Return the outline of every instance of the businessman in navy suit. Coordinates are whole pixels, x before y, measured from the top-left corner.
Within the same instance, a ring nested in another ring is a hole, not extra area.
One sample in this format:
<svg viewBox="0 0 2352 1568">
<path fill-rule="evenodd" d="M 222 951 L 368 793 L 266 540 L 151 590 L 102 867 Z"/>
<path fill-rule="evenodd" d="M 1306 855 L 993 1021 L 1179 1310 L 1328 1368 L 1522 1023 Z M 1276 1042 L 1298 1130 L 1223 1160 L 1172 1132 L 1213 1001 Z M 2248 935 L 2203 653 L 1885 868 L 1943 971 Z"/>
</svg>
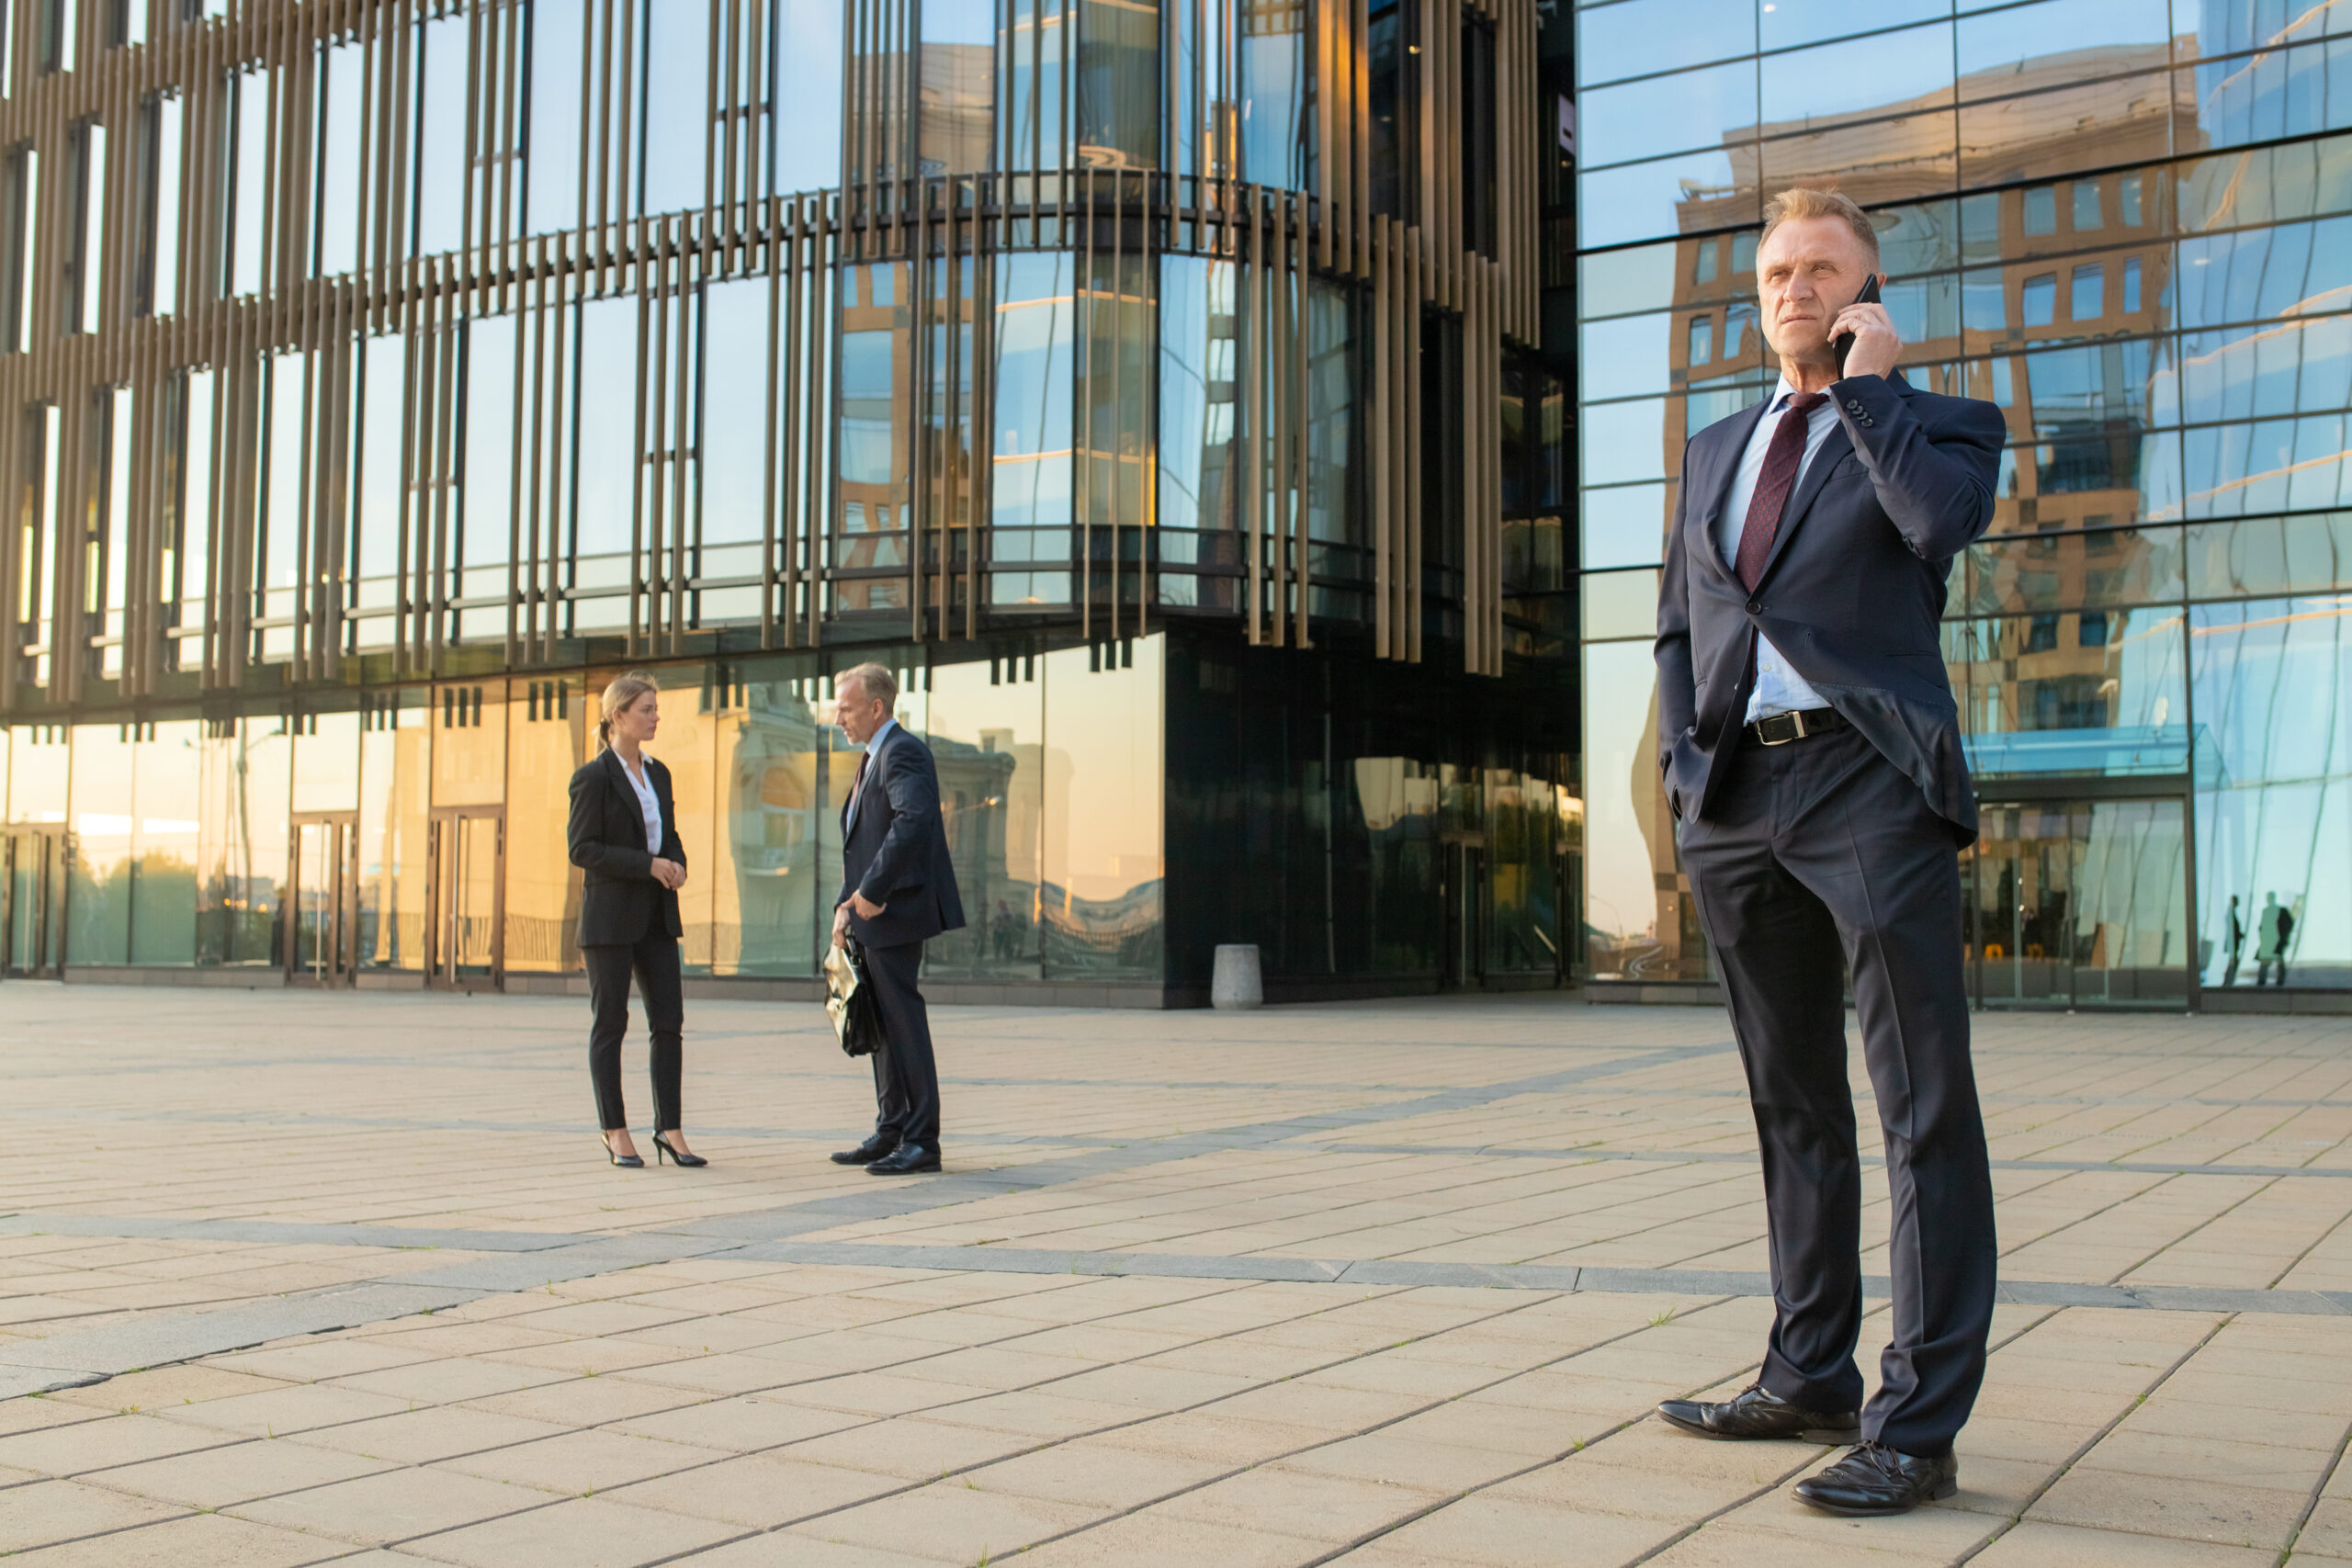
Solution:
<svg viewBox="0 0 2352 1568">
<path fill-rule="evenodd" d="M 1783 376 L 1770 399 L 1690 439 L 1662 579 L 1656 648 L 1661 769 L 1684 868 L 1721 976 L 1759 1131 L 1776 1313 L 1758 1383 L 1728 1402 L 1667 1401 L 1663 1418 L 1698 1436 L 1856 1444 L 1838 1462 L 1797 1485 L 1800 1500 L 1839 1515 L 1897 1514 L 1957 1490 L 1953 1444 L 1983 1380 L 1997 1269 L 1987 1151 L 1971 1062 L 1957 851 L 1976 837 L 1977 812 L 1938 634 L 1951 562 L 1989 524 L 2006 422 L 1991 404 L 1919 391 L 1894 372 L 1902 344 L 1884 309 L 1856 301 L 1879 263 L 1870 220 L 1842 195 L 1795 189 L 1771 201 L 1756 260 L 1761 314 Z M 1882 1128 L 1891 1198 L 1892 1340 L 1869 1406 L 1853 1358 L 1861 1319 L 1860 1177 L 1842 999 L 1849 973 Z M 1841 369 L 1834 340 L 1853 336 Z"/>
<path fill-rule="evenodd" d="M 836 721 L 851 742 L 865 749 L 842 817 L 843 876 L 831 932 L 834 946 L 856 937 L 881 1013 L 888 1044 L 873 1055 L 878 1107 L 876 1133 L 860 1147 L 831 1156 L 837 1164 L 863 1164 L 872 1175 L 903 1174 L 940 1169 L 940 1094 L 927 1010 L 918 985 L 923 942 L 966 923 L 944 831 L 934 760 L 923 741 L 894 722 L 898 682 L 881 664 L 865 663 L 836 675 Z"/>
</svg>

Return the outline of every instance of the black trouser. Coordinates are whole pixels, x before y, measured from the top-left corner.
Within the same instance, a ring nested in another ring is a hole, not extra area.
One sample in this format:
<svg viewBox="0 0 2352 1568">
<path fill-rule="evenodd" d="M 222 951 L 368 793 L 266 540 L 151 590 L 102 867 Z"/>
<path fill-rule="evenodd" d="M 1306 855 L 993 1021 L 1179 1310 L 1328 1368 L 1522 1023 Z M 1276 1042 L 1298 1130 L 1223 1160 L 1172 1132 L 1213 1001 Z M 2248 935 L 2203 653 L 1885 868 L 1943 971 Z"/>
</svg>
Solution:
<svg viewBox="0 0 2352 1568">
<path fill-rule="evenodd" d="M 872 1055 L 877 1099 L 876 1143 L 909 1143 L 935 1152 L 939 1146 L 941 1107 L 933 1049 L 925 1004 L 917 987 L 923 944 L 919 942 L 884 948 L 865 947 L 867 979 L 875 987 L 888 1045 Z"/>
<path fill-rule="evenodd" d="M 1957 856 L 1951 829 L 1908 779 L 1849 728 L 1769 748 L 1743 734 L 1706 819 L 1683 822 L 1678 839 L 1703 927 L 1715 953 L 1747 1079 L 1761 1149 L 1776 1314 L 1761 1382 L 1775 1395 L 1815 1409 L 1849 1410 L 1860 1404 L 1864 1384 L 1852 1361 L 1861 1318 L 1860 1181 L 1841 992 L 1848 965 L 1881 1122 L 1891 1201 L 1892 1343 L 1882 1360 L 1882 1386 L 1862 1415 L 1863 1435 L 1911 1454 L 1944 1454 L 1967 1418 L 1983 1381 L 1997 1264 L 1986 1145 L 1971 1063 Z"/>
<path fill-rule="evenodd" d="M 628 1126 L 620 1074 L 620 1048 L 628 1022 L 628 996 L 632 972 L 644 1006 L 650 1040 L 650 1075 L 655 1105 L 655 1131 L 667 1132 L 681 1128 L 683 998 L 679 942 L 658 927 L 632 945 L 593 945 L 581 948 L 589 981 L 593 1012 L 588 1057 L 601 1128 L 607 1131 Z"/>
</svg>

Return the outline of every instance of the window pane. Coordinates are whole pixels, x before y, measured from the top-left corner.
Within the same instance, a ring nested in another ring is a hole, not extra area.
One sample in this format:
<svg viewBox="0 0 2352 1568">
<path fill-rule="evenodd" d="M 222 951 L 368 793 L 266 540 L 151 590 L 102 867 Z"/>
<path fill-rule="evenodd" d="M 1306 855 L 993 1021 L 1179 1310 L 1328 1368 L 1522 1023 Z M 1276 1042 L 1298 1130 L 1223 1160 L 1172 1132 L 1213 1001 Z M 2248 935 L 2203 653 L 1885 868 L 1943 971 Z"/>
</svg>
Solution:
<svg viewBox="0 0 2352 1568">
<path fill-rule="evenodd" d="M 2341 216 L 2183 240 L 2177 288 L 2180 324 L 2188 327 L 2352 308 L 2352 217 Z"/>
<path fill-rule="evenodd" d="M 1662 560 L 1666 529 L 1669 523 L 1676 488 L 1670 482 L 1584 491 L 1578 521 L 1581 566 L 1589 571 L 1625 566 L 1648 565 Z"/>
<path fill-rule="evenodd" d="M 1736 153 L 1718 151 L 1693 152 L 1578 175 L 1579 237 L 1584 244 L 1600 248 L 1687 231 L 1741 227 L 1760 221 L 1756 149 L 1741 147 Z"/>
<path fill-rule="evenodd" d="M 269 104 L 272 76 L 257 70 L 232 75 L 232 128 L 230 175 L 232 187 L 228 243 L 227 292 L 234 297 L 256 293 L 262 286 L 264 254 L 263 224 L 267 186 Z"/>
<path fill-rule="evenodd" d="M 177 96 L 152 100 L 150 109 L 153 123 L 148 175 L 153 186 L 151 229 L 146 246 L 146 264 L 152 280 L 148 296 L 151 312 L 159 316 L 174 314 L 178 309 L 178 263 L 182 236 L 180 220 L 183 161 L 184 107 Z"/>
<path fill-rule="evenodd" d="M 709 107 L 709 25 L 712 7 L 646 0 L 641 14 L 645 51 L 640 211 L 650 214 L 679 211 L 703 205 L 706 193 L 706 165 L 712 125 Z"/>
<path fill-rule="evenodd" d="M 1645 640 L 1588 646 L 1584 650 L 1586 819 L 1586 962 L 1594 979 L 1705 979 L 1710 975 L 1705 944 L 1676 852 L 1674 828 L 1656 758 L 1656 672 L 1652 649 Z"/>
<path fill-rule="evenodd" d="M 2177 603 L 2183 593 L 2183 542 L 2178 526 L 1989 539 L 1970 548 L 1963 609 L 1973 614 L 1994 615 Z"/>
<path fill-rule="evenodd" d="M 1035 979 L 1042 976 L 1039 924 L 1043 911 L 1046 777 L 1050 762 L 1045 735 L 1044 659 L 1019 657 L 932 667 L 925 738 L 937 761 L 946 837 L 968 923 L 926 945 L 926 972 L 946 976 Z"/>
<path fill-rule="evenodd" d="M 1162 636 L 1151 636 L 1106 649 L 1071 648 L 1049 653 L 1039 663 L 1045 694 L 1046 773 L 1042 933 L 1046 979 L 1159 982 L 1163 978 L 1162 895 Z"/>
<path fill-rule="evenodd" d="M 496 600 L 496 604 L 460 611 L 455 631 L 460 641 L 498 641 L 505 637 L 514 496 L 516 322 L 512 315 L 475 319 L 466 326 L 465 412 L 464 444 L 458 500 L 459 538 L 450 591 L 456 598 Z"/>
<path fill-rule="evenodd" d="M 2197 768 L 2199 896 L 2205 906 L 2202 929 L 2217 931 L 2226 919 L 2226 898 L 2236 895 L 2247 934 L 2246 969 L 2264 958 L 2259 976 L 2240 972 L 2239 984 L 2259 977 L 2299 986 L 2352 986 L 2352 884 L 2341 873 L 2352 855 L 2352 728 L 2340 721 L 2352 675 L 2352 637 L 2346 635 L 2347 608 L 2335 598 L 2259 601 L 2193 609 L 2199 752 Z M 2283 956 L 2285 976 L 2270 973 Z"/>
<path fill-rule="evenodd" d="M 88 965 L 120 965 L 128 963 L 131 896 L 135 746 L 123 725 L 97 724 L 74 726 L 70 749 L 74 835 L 65 949 L 67 963 Z"/>
<path fill-rule="evenodd" d="M 2196 423 L 2341 410 L 2352 405 L 2352 316 L 2340 315 L 2215 333 L 2188 334 L 2183 340 L 2182 378 L 2183 417 Z"/>
<path fill-rule="evenodd" d="M 1686 149 L 1716 147 L 1736 135 L 1751 136 L 1758 120 L 1756 65 L 1744 61 L 1668 76 L 1640 80 L 1580 95 L 1578 159 L 1589 166 L 1608 165 Z"/>
<path fill-rule="evenodd" d="M 198 874 L 202 776 L 199 720 L 156 723 L 149 739 L 137 747 L 135 877 L 132 886 L 130 962 L 134 964 L 192 966 L 198 962 L 197 923 L 199 897 Z"/>
<path fill-rule="evenodd" d="M 1578 86 L 1589 86 L 1626 77 L 1668 71 L 1749 53 L 1756 48 L 1757 13 L 1755 0 L 1630 0 L 1626 3 L 1590 7 L 1577 12 L 1577 61 Z"/>
<path fill-rule="evenodd" d="M 633 298 L 584 302 L 579 309 L 576 411 L 573 586 L 610 591 L 625 589 L 629 580 L 633 496 L 638 476 L 637 406 L 640 392 L 637 355 L 638 303 Z M 578 626 L 627 625 L 626 600 L 607 597 L 572 605 Z"/>
<path fill-rule="evenodd" d="M 2203 63 L 2182 74 L 2194 82 L 2198 123 L 2208 149 L 2344 128 L 2352 122 L 2352 39 Z"/>
<path fill-rule="evenodd" d="M 2241 515 L 2291 510 L 2325 510 L 2352 501 L 2345 481 L 2345 415 L 2336 414 L 2190 429 L 2184 434 L 2188 515 L 2193 518 Z"/>
<path fill-rule="evenodd" d="M 2163 138 L 2165 120 L 2173 112 L 2171 73 L 2160 71 L 1982 103 L 1967 103 L 1972 79 L 1962 73 L 1960 119 L 1961 184 L 1980 186 L 2058 175 L 2109 160 L 2110 148 L 2149 136 Z M 2008 92 L 2018 84 L 2013 73 L 1996 70 L 1985 84 Z M 2012 13 L 2001 12 L 1985 20 L 2005 23 Z"/>
<path fill-rule="evenodd" d="M 2352 512 L 2333 512 L 2191 525 L 2188 530 L 2188 591 L 2191 598 L 2229 598 L 2352 588 Z"/>
<path fill-rule="evenodd" d="M 1940 23 L 1768 56 L 1761 61 L 1761 119 L 1774 132 L 1823 127 L 1950 104 L 1952 82 L 1951 24 Z M 1949 143 L 1950 120 L 1941 119 L 1942 140 Z M 1850 143 L 1845 148 L 1845 162 L 1852 164 L 1855 151 Z"/>
<path fill-rule="evenodd" d="M 2176 605 L 2042 613 L 1946 623 L 1945 639 L 1973 771 L 1983 776 L 2075 773 L 2110 775 L 2181 773 L 2188 763 L 2181 612 Z"/>
<path fill-rule="evenodd" d="M 581 88 L 585 0 L 534 0 L 529 12 L 529 122 L 526 141 L 526 226 L 533 235 L 575 227 L 580 220 L 580 145 L 582 134 Z M 809 73 L 813 83 L 820 83 L 826 73 Z M 837 46 L 831 54 L 806 58 L 839 58 Z"/>
<path fill-rule="evenodd" d="M 419 28 L 423 80 L 418 93 L 414 251 L 421 255 L 456 250 L 462 242 L 468 173 L 465 142 L 469 46 L 469 19 L 460 13 L 424 23 Z"/>
<path fill-rule="evenodd" d="M 318 217 L 316 271 L 319 276 L 336 276 L 355 269 L 358 263 L 357 242 L 361 193 L 362 109 L 365 93 L 365 49 L 359 42 L 351 39 L 322 50 L 319 164 L 315 199 Z"/>
<path fill-rule="evenodd" d="M 1957 56 L 1964 96 L 1983 96 L 2136 70 L 2168 62 L 2172 24 L 2165 0 L 2041 0 L 2041 4 L 2011 7 L 1962 17 L 1957 25 Z"/>
<path fill-rule="evenodd" d="M 1681 442 L 1679 430 L 1668 434 L 1669 415 L 1679 423 L 1682 410 L 1668 399 L 1651 399 L 1589 407 L 1581 423 L 1582 476 L 1587 483 L 1601 485 L 1671 477 L 1678 471 Z"/>
<path fill-rule="evenodd" d="M 752 279 L 707 286 L 704 293 L 701 422 L 702 482 L 701 537 L 706 546 L 760 541 L 764 536 L 771 390 L 768 371 L 768 299 L 765 281 Z"/>
<path fill-rule="evenodd" d="M 1846 0 L 1776 0 L 1765 6 L 1760 24 L 1762 48 L 1770 50 L 1789 48 L 1870 29 L 1891 28 L 1948 17 L 1952 8 L 1949 0 L 1894 0 L 1872 6 L 1866 13 L 1859 12 Z"/>
</svg>

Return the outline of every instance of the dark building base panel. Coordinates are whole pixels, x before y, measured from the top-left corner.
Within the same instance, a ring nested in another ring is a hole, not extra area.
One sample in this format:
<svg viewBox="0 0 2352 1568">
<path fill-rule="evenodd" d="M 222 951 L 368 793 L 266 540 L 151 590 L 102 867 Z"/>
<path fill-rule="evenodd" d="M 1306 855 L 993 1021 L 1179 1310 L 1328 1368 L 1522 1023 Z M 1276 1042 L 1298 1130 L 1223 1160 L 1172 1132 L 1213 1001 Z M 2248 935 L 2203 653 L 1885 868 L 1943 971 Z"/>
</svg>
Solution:
<svg viewBox="0 0 2352 1568">
<path fill-rule="evenodd" d="M 1719 987 L 1713 982 L 1587 980 L 1580 985 L 1586 1002 L 1595 1004 L 1628 1004 L 1722 1007 L 1723 1000 Z"/>
</svg>

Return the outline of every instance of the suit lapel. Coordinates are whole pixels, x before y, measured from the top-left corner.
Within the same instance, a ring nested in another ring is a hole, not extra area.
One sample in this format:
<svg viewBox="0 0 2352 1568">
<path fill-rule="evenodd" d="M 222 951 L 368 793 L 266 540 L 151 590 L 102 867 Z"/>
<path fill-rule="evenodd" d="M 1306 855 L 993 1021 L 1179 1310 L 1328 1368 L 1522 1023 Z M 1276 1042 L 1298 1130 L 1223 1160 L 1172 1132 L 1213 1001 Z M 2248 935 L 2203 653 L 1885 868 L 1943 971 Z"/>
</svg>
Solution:
<svg viewBox="0 0 2352 1568">
<path fill-rule="evenodd" d="M 885 737 L 881 746 L 865 751 L 863 771 L 843 807 L 842 829 L 845 840 L 862 804 L 863 795 L 879 771 L 882 752 L 895 740 L 897 731 L 895 727 L 888 736 Z"/>
<path fill-rule="evenodd" d="M 636 825 L 640 838 L 645 837 L 644 820 L 640 803 L 625 764 L 616 750 L 608 749 L 604 754 L 609 784 L 626 807 L 628 817 Z M 659 856 L 662 845 L 649 842 L 646 847 L 649 853 Z M 651 783 L 650 761 L 648 758 L 648 781 Z"/>
<path fill-rule="evenodd" d="M 1819 448 L 1805 466 L 1787 504 L 1758 580 L 1759 587 L 1768 579 L 1806 513 L 1825 485 L 1827 476 L 1853 448 L 1841 422 L 1832 425 Z"/>
<path fill-rule="evenodd" d="M 1703 494 L 1707 502 L 1695 520 L 1696 537 L 1685 541 L 1686 558 L 1696 556 L 1720 579 L 1732 581 L 1730 570 L 1716 545 L 1717 525 L 1737 475 L 1740 461 L 1770 402 L 1770 398 L 1718 423 L 1701 434 L 1702 441 L 1720 431 L 1706 456 Z"/>
<path fill-rule="evenodd" d="M 1824 487 L 1830 473 L 1854 449 L 1842 420 L 1837 420 L 1833 410 L 1833 423 L 1820 448 L 1806 464 L 1792 492 L 1758 578 L 1759 587 L 1770 576 L 1792 537 Z M 1897 372 L 1887 378 L 1899 395 L 1907 399 L 1914 391 Z"/>
</svg>

